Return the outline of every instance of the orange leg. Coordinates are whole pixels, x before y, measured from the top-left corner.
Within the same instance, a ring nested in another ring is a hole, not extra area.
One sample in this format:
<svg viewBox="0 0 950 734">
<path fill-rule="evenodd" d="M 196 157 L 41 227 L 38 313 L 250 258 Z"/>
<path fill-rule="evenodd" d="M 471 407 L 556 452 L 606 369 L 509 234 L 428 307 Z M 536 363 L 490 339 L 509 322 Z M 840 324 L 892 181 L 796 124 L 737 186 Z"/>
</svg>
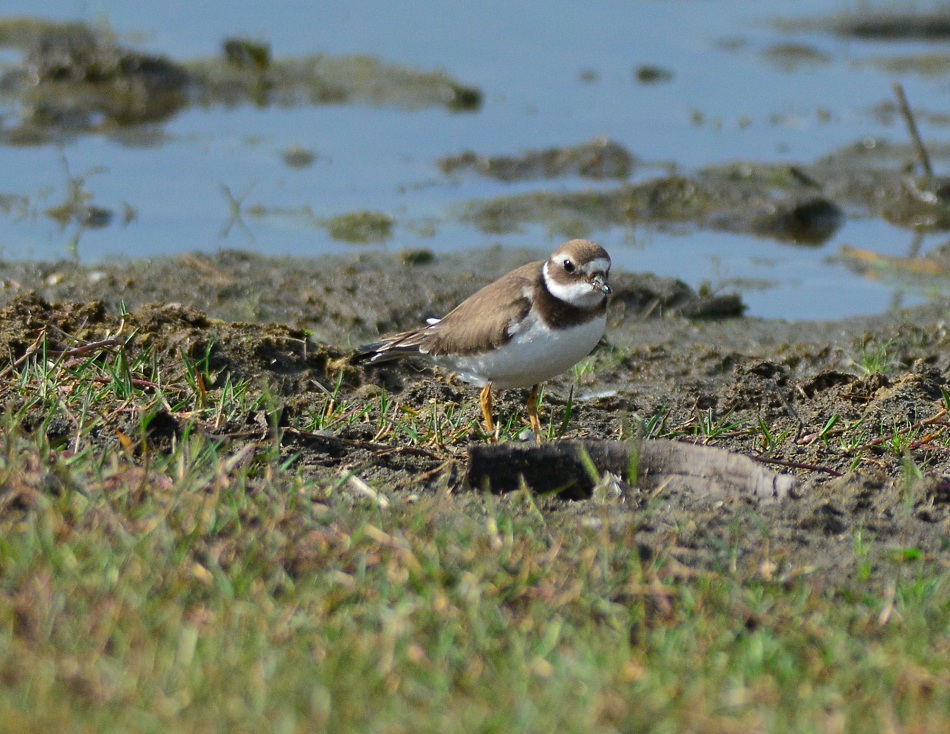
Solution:
<svg viewBox="0 0 950 734">
<path fill-rule="evenodd" d="M 492 401 L 491 382 L 482 389 L 480 396 L 480 404 L 482 412 L 484 418 L 485 428 L 489 436 L 493 436 L 495 431 L 494 422 L 492 416 Z"/>
<path fill-rule="evenodd" d="M 527 401 L 526 410 L 531 427 L 537 442 L 542 442 L 541 425 L 538 414 L 538 395 L 539 385 L 534 385 L 531 389 Z"/>
</svg>

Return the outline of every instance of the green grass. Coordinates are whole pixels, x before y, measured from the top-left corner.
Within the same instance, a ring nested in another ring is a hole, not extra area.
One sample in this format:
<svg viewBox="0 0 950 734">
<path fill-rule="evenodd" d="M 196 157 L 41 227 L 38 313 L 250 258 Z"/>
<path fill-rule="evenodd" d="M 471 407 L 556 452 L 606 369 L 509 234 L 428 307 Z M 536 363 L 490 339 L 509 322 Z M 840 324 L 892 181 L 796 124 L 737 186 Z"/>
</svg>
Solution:
<svg viewBox="0 0 950 734">
<path fill-rule="evenodd" d="M 832 588 L 806 573 L 788 578 L 744 572 L 685 569 L 667 549 L 642 558 L 636 523 L 612 522 L 609 512 L 590 526 L 540 509 L 528 491 L 505 496 L 443 491 L 386 492 L 387 504 L 348 492 L 338 473 L 299 466 L 278 448 L 274 424 L 248 444 L 228 440 L 217 431 L 268 408 L 270 398 L 209 369 L 211 349 L 180 353 L 179 364 L 158 371 L 150 351 L 129 352 L 120 344 L 92 352 L 54 355 L 39 341 L 36 357 L 10 367 L 1 384 L 5 408 L 0 426 L 0 727 L 10 731 L 349 731 L 410 732 L 537 731 L 945 731 L 950 717 L 950 572 L 924 569 L 914 548 L 897 549 L 890 564 L 873 565 L 861 535 L 853 540 L 858 576 L 850 587 Z M 343 397 L 338 385 L 312 417 L 310 430 L 368 423 L 377 439 L 412 445 L 467 435 L 473 417 L 449 404 L 410 409 L 382 393 L 366 399 Z M 165 451 L 151 446 L 150 425 L 163 410 L 187 422 Z M 690 428 L 697 437 L 737 430 L 739 423 L 703 413 Z M 643 425 L 647 435 L 663 430 L 665 408 Z M 764 424 L 747 430 L 760 441 Z"/>
<path fill-rule="evenodd" d="M 844 720 L 852 730 L 879 730 L 890 724 L 937 732 L 950 707 L 946 662 L 950 616 L 950 579 L 908 577 L 895 584 L 893 596 L 846 602 L 806 580 L 782 583 L 712 574 L 680 579 L 664 570 L 664 559 L 641 562 L 633 531 L 556 530 L 517 498 L 469 497 L 458 503 L 436 494 L 415 503 L 396 501 L 389 509 L 352 501 L 323 484 L 288 472 L 256 480 L 252 465 L 230 470 L 214 445 L 193 437 L 145 471 L 112 461 L 64 460 L 26 440 L 7 438 L 1 470 L 5 488 L 0 549 L 0 675 L 0 719 L 15 729 L 160 730 L 226 730 L 585 731 L 608 729 L 825 731 Z"/>
<path fill-rule="evenodd" d="M 875 343 L 869 342 L 865 344 L 861 352 L 853 360 L 854 366 L 862 376 L 868 377 L 876 375 L 889 375 L 900 365 L 895 354 L 897 344 L 894 340 L 888 340 L 881 343 Z"/>
</svg>

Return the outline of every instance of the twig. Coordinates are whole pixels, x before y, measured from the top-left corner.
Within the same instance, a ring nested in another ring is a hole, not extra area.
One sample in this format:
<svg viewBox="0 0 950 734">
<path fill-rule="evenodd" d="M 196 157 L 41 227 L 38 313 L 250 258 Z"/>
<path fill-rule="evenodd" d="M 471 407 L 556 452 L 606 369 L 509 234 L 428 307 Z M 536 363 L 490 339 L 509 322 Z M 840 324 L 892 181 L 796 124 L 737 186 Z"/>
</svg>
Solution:
<svg viewBox="0 0 950 734">
<path fill-rule="evenodd" d="M 411 486 L 420 486 L 426 484 L 432 477 L 449 471 L 452 467 L 458 463 L 454 458 L 450 458 L 435 468 L 418 475 L 412 475 L 410 479 L 399 482 L 395 485 L 395 489 Z"/>
<path fill-rule="evenodd" d="M 425 457 L 437 461 L 445 458 L 421 448 L 410 446 L 394 446 L 361 440 L 310 432 L 290 427 L 284 427 L 281 431 L 285 434 L 325 443 L 334 443 L 356 449 L 366 450 L 379 456 L 392 455 L 408 455 Z M 231 437 L 230 433 L 225 436 Z"/>
<path fill-rule="evenodd" d="M 843 476 L 843 473 L 825 466 L 804 463 L 775 458 L 757 456 L 749 457 L 761 463 L 773 464 L 790 468 L 802 469 L 812 471 L 817 471 L 825 473 L 835 477 Z"/>
<path fill-rule="evenodd" d="M 789 173 L 802 184 L 807 187 L 819 190 L 823 189 L 822 185 L 813 178 L 804 172 L 800 167 L 794 165 L 789 167 Z"/>
<path fill-rule="evenodd" d="M 929 157 L 921 138 L 914 118 L 909 106 L 903 87 L 899 82 L 895 82 L 892 86 L 898 102 L 898 106 L 908 128 L 916 153 L 919 162 L 926 177 L 933 178 L 933 171 Z"/>
<path fill-rule="evenodd" d="M 28 347 L 23 355 L 14 362 L 7 365 L 0 373 L 0 378 L 4 377 L 14 369 L 18 367 L 32 356 L 39 348 L 39 347 L 46 335 L 46 329 L 44 328 L 33 343 Z"/>
<path fill-rule="evenodd" d="M 879 626 L 886 626 L 890 620 L 895 607 L 896 589 L 896 583 L 891 582 L 888 586 L 885 592 L 885 603 L 879 614 L 877 622 Z"/>
<path fill-rule="evenodd" d="M 101 340 L 65 350 L 48 350 L 47 355 L 54 357 L 73 357 L 82 355 L 89 352 L 119 346 L 119 342 L 115 339 L 109 339 Z"/>
<path fill-rule="evenodd" d="M 937 434 L 930 434 L 920 441 L 913 441 L 908 444 L 908 449 L 912 450 L 919 449 L 925 449 L 940 452 L 950 452 L 950 448 L 932 443 L 933 439 L 937 437 Z"/>
<path fill-rule="evenodd" d="M 390 506 L 390 502 L 386 497 L 366 483 L 364 480 L 354 473 L 346 472 L 345 486 L 353 492 L 366 497 L 376 503 L 379 507 L 384 509 Z"/>
<path fill-rule="evenodd" d="M 904 434 L 928 425 L 945 425 L 948 423 L 942 420 L 947 414 L 947 409 L 942 409 L 932 417 L 917 422 L 911 425 L 901 429 L 887 436 L 877 438 L 870 441 L 863 445 L 863 448 L 875 446 L 891 441 L 897 436 Z"/>
</svg>

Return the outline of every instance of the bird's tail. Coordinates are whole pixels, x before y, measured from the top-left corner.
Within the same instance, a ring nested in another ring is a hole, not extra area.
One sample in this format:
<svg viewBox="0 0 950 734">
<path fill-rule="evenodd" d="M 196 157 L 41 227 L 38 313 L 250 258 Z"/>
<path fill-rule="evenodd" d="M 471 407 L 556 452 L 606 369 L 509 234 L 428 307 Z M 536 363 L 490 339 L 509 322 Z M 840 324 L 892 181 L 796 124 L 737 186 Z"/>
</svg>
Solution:
<svg viewBox="0 0 950 734">
<path fill-rule="evenodd" d="M 358 347 L 353 358 L 353 362 L 358 363 L 379 364 L 400 359 L 412 355 L 419 354 L 420 346 L 415 340 L 406 339 L 417 332 L 407 332 L 385 340 Z"/>
</svg>

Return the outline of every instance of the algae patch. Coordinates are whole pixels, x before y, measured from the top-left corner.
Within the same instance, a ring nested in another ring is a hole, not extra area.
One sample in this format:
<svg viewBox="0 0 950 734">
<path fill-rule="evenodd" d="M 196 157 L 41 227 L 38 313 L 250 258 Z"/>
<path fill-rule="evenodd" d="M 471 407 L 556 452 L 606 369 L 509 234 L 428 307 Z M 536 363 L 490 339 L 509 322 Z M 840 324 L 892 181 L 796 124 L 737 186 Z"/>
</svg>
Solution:
<svg viewBox="0 0 950 734">
<path fill-rule="evenodd" d="M 593 179 L 625 179 L 631 174 L 636 164 L 634 156 L 621 144 L 604 137 L 575 146 L 557 147 L 529 151 L 520 156 L 498 155 L 493 156 L 476 154 L 470 151 L 440 159 L 438 163 L 443 173 L 472 172 L 507 182 L 578 176 Z"/>
<path fill-rule="evenodd" d="M 612 226 L 630 226 L 636 223 L 648 223 L 663 227 L 672 224 L 690 224 L 715 230 L 753 234 L 799 244 L 820 244 L 829 239 L 844 221 L 844 213 L 835 203 L 801 183 L 790 183 L 784 191 L 755 182 L 727 178 L 676 175 L 634 184 L 622 185 L 609 190 L 574 192 L 541 192 L 470 203 L 462 212 L 462 219 L 486 232 L 501 233 L 516 231 L 526 224 L 542 224 L 552 231 L 571 236 L 583 235 Z"/>
<path fill-rule="evenodd" d="M 336 216 L 326 220 L 326 227 L 328 232 L 333 239 L 353 244 L 364 244 L 387 241 L 391 236 L 394 222 L 392 217 L 386 214 L 372 211 L 356 211 Z"/>
</svg>

